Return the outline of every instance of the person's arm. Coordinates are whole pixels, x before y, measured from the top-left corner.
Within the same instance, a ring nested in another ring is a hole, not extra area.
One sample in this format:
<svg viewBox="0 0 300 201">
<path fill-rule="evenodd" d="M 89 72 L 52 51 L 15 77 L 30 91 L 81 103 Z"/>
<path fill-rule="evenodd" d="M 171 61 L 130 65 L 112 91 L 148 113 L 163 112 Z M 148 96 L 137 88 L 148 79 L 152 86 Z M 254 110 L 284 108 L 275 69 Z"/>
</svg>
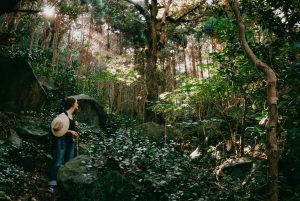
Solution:
<svg viewBox="0 0 300 201">
<path fill-rule="evenodd" d="M 67 132 L 72 134 L 72 136 L 77 137 L 78 135 L 78 133 L 77 132 L 72 130 L 68 130 Z"/>
</svg>

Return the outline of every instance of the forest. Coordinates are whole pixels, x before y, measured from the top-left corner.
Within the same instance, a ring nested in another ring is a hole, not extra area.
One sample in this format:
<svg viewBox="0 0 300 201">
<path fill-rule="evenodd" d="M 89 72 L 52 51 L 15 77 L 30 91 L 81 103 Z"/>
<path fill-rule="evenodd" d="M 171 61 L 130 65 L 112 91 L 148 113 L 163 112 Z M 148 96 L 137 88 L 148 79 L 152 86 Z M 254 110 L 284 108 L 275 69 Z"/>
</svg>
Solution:
<svg viewBox="0 0 300 201">
<path fill-rule="evenodd" d="M 2 0 L 0 8 L 0 200 L 7 201 L 169 201 L 279 201 L 300 201 L 300 0 L 64 0 Z M 62 155 L 62 163 L 58 168 L 54 188 L 49 190 L 53 168 L 58 156 L 58 142 L 70 133 L 75 158 Z M 61 138 L 55 135 L 54 123 L 64 111 L 67 116 L 67 127 Z M 66 100 L 75 100 L 70 107 L 66 108 Z"/>
</svg>

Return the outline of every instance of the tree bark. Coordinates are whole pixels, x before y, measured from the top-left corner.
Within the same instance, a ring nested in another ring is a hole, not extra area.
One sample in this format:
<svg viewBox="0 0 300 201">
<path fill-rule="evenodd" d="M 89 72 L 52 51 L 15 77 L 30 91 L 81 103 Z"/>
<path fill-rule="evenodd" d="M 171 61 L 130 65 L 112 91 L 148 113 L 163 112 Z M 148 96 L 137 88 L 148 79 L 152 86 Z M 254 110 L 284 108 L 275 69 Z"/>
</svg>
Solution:
<svg viewBox="0 0 300 201">
<path fill-rule="evenodd" d="M 151 3 L 149 10 L 150 10 L 150 17 L 148 23 L 150 27 L 151 31 L 151 35 L 148 39 L 151 43 L 150 45 L 151 47 L 148 55 L 150 60 L 149 60 L 148 64 L 149 66 L 149 70 L 146 76 L 148 77 L 147 82 L 147 86 L 149 86 L 148 93 L 149 101 L 153 101 L 157 100 L 158 96 L 158 88 L 156 71 L 157 71 L 158 48 L 157 37 L 157 23 L 156 17 L 158 13 L 157 1 L 156 0 L 152 0 Z"/>
<path fill-rule="evenodd" d="M 192 74 L 195 78 L 197 76 L 196 71 L 196 62 L 195 51 L 195 47 L 196 46 L 192 45 L 191 50 L 192 64 Z"/>
<path fill-rule="evenodd" d="M 278 117 L 277 110 L 277 99 L 278 101 L 276 87 L 277 78 L 275 73 L 273 69 L 259 59 L 258 59 L 249 46 L 245 36 L 245 26 L 243 22 L 242 17 L 238 5 L 237 0 L 230 0 L 230 4 L 236 18 L 238 27 L 239 35 L 240 42 L 244 50 L 245 54 L 252 63 L 259 69 L 263 72 L 266 78 L 267 84 L 267 94 L 268 116 L 268 122 L 266 126 L 267 142 L 268 140 L 267 151 L 268 160 L 269 166 L 268 173 L 269 201 L 278 201 L 278 171 L 279 151 L 277 142 L 276 137 L 276 130 Z"/>
</svg>

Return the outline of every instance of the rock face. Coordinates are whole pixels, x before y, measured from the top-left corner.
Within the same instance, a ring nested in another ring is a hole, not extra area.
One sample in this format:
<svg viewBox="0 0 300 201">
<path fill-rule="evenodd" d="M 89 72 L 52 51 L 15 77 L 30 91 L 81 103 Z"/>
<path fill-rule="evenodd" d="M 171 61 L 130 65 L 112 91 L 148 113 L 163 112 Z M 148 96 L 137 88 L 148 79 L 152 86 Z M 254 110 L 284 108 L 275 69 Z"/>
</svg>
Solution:
<svg viewBox="0 0 300 201">
<path fill-rule="evenodd" d="M 84 94 L 70 96 L 78 100 L 79 106 L 79 110 L 76 115 L 76 120 L 77 118 L 78 122 L 87 124 L 96 128 L 102 128 L 105 126 L 107 119 L 107 114 L 104 109 L 97 101 L 97 100 L 89 96 Z"/>
<path fill-rule="evenodd" d="M 34 75 L 30 65 L 25 60 L 21 59 L 16 59 L 14 60 L 0 56 L 0 110 L 5 111 L 14 111 L 12 112 L 23 110 L 37 110 L 45 103 L 47 96 Z"/>
</svg>

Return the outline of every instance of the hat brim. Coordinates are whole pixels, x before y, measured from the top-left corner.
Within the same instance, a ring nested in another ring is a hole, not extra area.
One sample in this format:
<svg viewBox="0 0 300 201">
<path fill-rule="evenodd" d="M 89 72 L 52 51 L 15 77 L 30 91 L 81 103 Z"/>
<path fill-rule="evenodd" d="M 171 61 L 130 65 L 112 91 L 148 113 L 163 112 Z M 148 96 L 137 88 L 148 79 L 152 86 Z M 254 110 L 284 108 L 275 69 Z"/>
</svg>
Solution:
<svg viewBox="0 0 300 201">
<path fill-rule="evenodd" d="M 68 116 L 64 113 L 59 114 L 55 119 L 51 122 L 51 130 L 54 136 L 59 137 L 60 137 L 66 134 L 68 130 L 69 126 L 69 120 Z M 53 131 L 54 124 L 58 121 L 60 120 L 61 121 L 63 126 L 62 127 L 61 129 L 56 131 L 54 129 Z"/>
</svg>

